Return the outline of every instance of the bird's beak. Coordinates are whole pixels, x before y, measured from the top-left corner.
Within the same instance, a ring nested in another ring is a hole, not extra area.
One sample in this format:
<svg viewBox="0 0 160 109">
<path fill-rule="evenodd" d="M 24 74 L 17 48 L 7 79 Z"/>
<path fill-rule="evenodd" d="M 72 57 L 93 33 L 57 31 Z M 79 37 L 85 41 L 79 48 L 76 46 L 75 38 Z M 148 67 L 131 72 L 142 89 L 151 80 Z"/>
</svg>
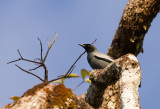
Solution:
<svg viewBox="0 0 160 109">
<path fill-rule="evenodd" d="M 85 47 L 84 44 L 77 44 L 83 47 Z"/>
</svg>

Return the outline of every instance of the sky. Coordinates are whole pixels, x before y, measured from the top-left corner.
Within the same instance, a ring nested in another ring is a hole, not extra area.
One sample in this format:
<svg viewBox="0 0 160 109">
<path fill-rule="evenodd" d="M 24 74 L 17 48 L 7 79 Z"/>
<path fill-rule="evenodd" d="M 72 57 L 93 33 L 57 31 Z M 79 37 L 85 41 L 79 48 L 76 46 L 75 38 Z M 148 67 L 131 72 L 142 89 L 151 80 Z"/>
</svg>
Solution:
<svg viewBox="0 0 160 109">
<path fill-rule="evenodd" d="M 94 45 L 97 47 L 100 52 L 106 53 L 111 43 L 117 28 L 125 6 L 128 0 L 114 0 L 110 1 L 106 0 L 13 0 L 0 0 L 0 67 L 1 65 L 0 74 L 0 107 L 4 107 L 7 103 L 12 103 L 12 100 L 8 97 L 15 96 L 20 96 L 29 89 L 38 84 L 42 82 L 34 77 L 22 71 L 15 66 L 15 64 L 20 66 L 25 69 L 35 68 L 35 64 L 24 62 L 22 61 L 10 64 L 6 63 L 19 58 L 17 51 L 18 48 L 24 58 L 35 60 L 33 59 L 40 57 L 40 47 L 39 42 L 37 39 L 38 37 L 42 40 L 44 55 L 47 49 L 47 41 L 49 37 L 50 43 L 54 38 L 56 32 L 58 36 L 56 41 L 52 47 L 47 58 L 46 63 L 49 73 L 49 79 L 53 79 L 60 75 L 65 74 L 70 67 L 73 63 L 84 50 L 84 49 L 77 44 L 82 43 L 90 43 L 97 39 Z M 142 71 L 142 75 L 141 88 L 139 88 L 140 100 L 140 104 L 143 109 L 151 109 L 154 105 L 154 109 L 159 109 L 160 93 L 159 95 L 160 89 L 160 69 L 159 65 L 160 58 L 158 58 L 160 55 L 159 49 L 160 45 L 159 41 L 160 39 L 159 35 L 160 21 L 160 15 L 159 13 L 155 19 L 154 19 L 148 32 L 145 37 L 143 45 L 144 53 L 140 53 L 138 56 Z M 92 70 L 89 65 L 85 54 L 78 62 L 73 72 L 79 75 L 82 68 L 89 70 L 87 71 Z M 72 89 L 78 85 L 82 80 L 81 78 L 73 78 L 65 81 L 65 86 Z M 84 84 L 74 91 L 78 96 L 86 92 L 89 86 L 88 82 Z M 41 68 L 33 72 L 41 77 L 44 78 L 44 70 Z"/>
</svg>

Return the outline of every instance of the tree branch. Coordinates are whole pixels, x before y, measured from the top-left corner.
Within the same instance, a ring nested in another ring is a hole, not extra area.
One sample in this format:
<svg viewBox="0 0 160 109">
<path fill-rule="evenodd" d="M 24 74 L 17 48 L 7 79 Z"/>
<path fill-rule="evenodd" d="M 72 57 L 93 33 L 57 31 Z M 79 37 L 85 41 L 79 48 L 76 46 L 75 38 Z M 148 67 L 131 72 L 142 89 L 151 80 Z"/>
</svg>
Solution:
<svg viewBox="0 0 160 109">
<path fill-rule="evenodd" d="M 51 44 L 51 45 L 48 46 L 48 49 L 46 54 L 44 58 L 44 63 L 46 59 L 50 50 L 50 49 L 55 41 L 56 41 L 57 36 L 57 32 L 54 39 Z M 48 43 L 49 45 L 49 41 L 48 39 Z"/>
<path fill-rule="evenodd" d="M 39 42 L 40 40 L 41 52 L 41 61 L 43 61 L 43 53 L 42 55 L 43 52 L 42 43 L 40 39 L 38 37 Z"/>
<path fill-rule="evenodd" d="M 26 70 L 25 70 L 19 66 L 15 64 L 17 67 L 23 71 L 36 77 L 42 81 L 45 82 L 43 79 L 36 75 Z"/>
<path fill-rule="evenodd" d="M 126 54 L 131 53 L 135 55 L 136 57 L 141 51 L 143 54 L 143 40 L 145 36 L 145 35 L 148 31 L 152 21 L 160 11 L 160 0 L 129 0 L 124 10 L 123 15 L 120 21 L 119 26 L 112 41 L 112 43 L 107 54 L 114 58 L 115 59 Z"/>
<path fill-rule="evenodd" d="M 37 64 L 41 64 L 41 62 L 34 61 L 23 58 L 19 50 L 20 49 L 17 50 L 19 55 L 20 55 L 21 58 L 20 58 L 16 60 L 11 61 L 6 64 L 8 64 L 22 60 L 26 61 Z"/>
<path fill-rule="evenodd" d="M 66 76 L 70 74 L 70 72 L 75 65 L 78 61 L 86 52 L 85 50 L 76 60 L 69 69 L 65 75 Z M 93 44 L 98 40 L 96 39 L 91 43 Z"/>
<path fill-rule="evenodd" d="M 130 108 L 135 107 L 133 108 L 138 107 L 137 109 L 139 109 L 138 89 L 139 83 L 140 85 L 141 75 L 141 69 L 137 59 L 136 58 L 133 54 L 127 54 L 115 60 L 116 61 L 112 63 L 105 68 L 103 69 L 95 70 L 93 74 L 90 77 L 90 81 L 91 79 L 92 83 L 87 92 L 85 100 L 92 106 L 95 108 L 105 109 L 103 108 L 107 106 L 107 108 L 112 109 L 116 109 L 121 107 L 122 108 L 127 109 L 129 108 L 123 108 L 126 107 L 126 106 Z M 117 84 L 117 88 L 120 88 L 120 92 L 118 92 L 110 87 L 113 85 Z M 122 104 L 120 104 L 119 95 L 117 98 L 117 93 L 120 93 L 121 101 Z M 109 91 L 104 89 L 109 88 L 111 89 Z M 127 91 L 129 93 L 126 93 L 126 89 Z M 116 91 L 116 92 L 113 92 L 113 90 Z M 128 90 L 131 89 L 132 91 Z M 132 77 L 132 81 L 131 79 Z"/>
<path fill-rule="evenodd" d="M 29 71 L 35 70 L 43 66 L 41 65 L 38 66 L 32 69 L 29 69 Z"/>
</svg>

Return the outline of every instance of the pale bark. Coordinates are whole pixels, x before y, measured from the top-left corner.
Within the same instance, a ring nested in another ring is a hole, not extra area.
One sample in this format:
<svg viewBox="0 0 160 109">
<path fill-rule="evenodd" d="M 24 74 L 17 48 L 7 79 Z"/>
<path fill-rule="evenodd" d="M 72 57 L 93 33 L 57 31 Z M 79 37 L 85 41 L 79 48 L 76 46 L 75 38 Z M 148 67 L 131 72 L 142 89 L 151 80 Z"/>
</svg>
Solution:
<svg viewBox="0 0 160 109">
<path fill-rule="evenodd" d="M 141 52 L 143 52 L 143 41 L 144 37 L 148 30 L 150 26 L 152 21 L 160 10 L 160 0 L 129 0 L 125 8 L 117 30 L 115 34 L 114 38 L 107 54 L 117 60 L 105 69 L 101 70 L 96 70 L 94 74 L 89 78 L 93 81 L 87 93 L 86 100 L 91 106 L 88 105 L 83 99 L 78 97 L 71 90 L 72 99 L 67 99 L 67 97 L 63 103 L 62 101 L 62 105 L 51 104 L 56 102 L 52 98 L 59 97 L 53 95 L 57 94 L 52 90 L 57 89 L 55 85 L 48 84 L 44 85 L 40 85 L 36 87 L 24 94 L 19 100 L 12 104 L 11 109 L 41 109 L 54 108 L 58 105 L 58 108 L 62 106 L 72 106 L 72 108 L 83 109 L 92 109 L 91 105 L 95 108 L 106 109 L 118 109 L 122 108 L 123 109 L 140 108 L 138 94 L 138 86 L 140 82 L 140 78 L 141 73 L 139 64 L 136 58 L 132 55 L 127 53 L 131 53 L 137 56 Z M 78 107 L 74 107 L 74 103 L 76 106 Z M 38 91 L 36 88 L 38 87 Z M 33 91 L 32 93 L 31 95 L 31 91 Z M 61 96 L 60 92 L 59 96 Z"/>
<path fill-rule="evenodd" d="M 156 16 L 160 10 L 160 0 L 129 0 L 125 8 L 121 19 L 117 30 L 114 37 L 112 41 L 112 43 L 107 54 L 116 59 L 120 57 L 129 53 L 131 53 L 135 55 L 136 56 L 141 52 L 143 52 L 143 40 L 151 25 L 151 23 Z M 102 108 L 108 109 L 112 107 L 109 106 L 112 106 L 113 102 L 111 101 L 115 101 L 115 103 L 114 104 L 116 109 L 120 109 L 120 93 L 118 86 L 119 82 L 118 80 L 115 84 L 108 86 L 105 90 L 105 91 L 102 90 L 103 93 L 104 91 L 104 99 L 102 103 Z"/>
<path fill-rule="evenodd" d="M 60 85 L 56 85 L 45 83 L 43 83 L 36 86 L 35 86 L 31 89 L 30 89 L 26 92 L 24 94 L 20 99 L 10 105 L 9 109 L 70 109 L 92 109 L 92 107 L 87 104 L 84 100 L 83 98 L 79 97 L 73 93 L 74 92 L 69 89 L 65 88 L 65 86 L 61 84 Z"/>
<path fill-rule="evenodd" d="M 140 84 L 141 76 L 141 69 L 137 59 L 134 55 L 127 55 L 127 59 L 128 58 L 122 65 L 123 66 L 122 68 L 121 75 L 119 80 L 119 84 L 120 94 L 121 109 L 140 109 L 139 98 L 138 89 Z"/>
<path fill-rule="evenodd" d="M 91 86 L 89 88 L 86 96 L 86 100 L 89 104 L 95 108 L 106 109 L 120 109 L 120 107 L 127 109 L 126 107 L 129 107 L 129 109 L 133 109 L 131 107 L 137 106 L 140 107 L 139 103 L 138 92 L 138 88 L 140 84 L 141 76 L 141 70 L 138 61 L 135 56 L 131 54 L 127 54 L 127 55 L 121 57 L 116 60 L 107 67 L 101 70 L 95 70 L 93 74 L 90 78 L 92 82 Z M 106 92 L 105 88 L 110 88 L 113 86 L 111 85 L 116 85 L 116 89 L 120 89 L 119 92 L 113 92 L 116 90 L 112 89 L 112 91 Z M 118 96 L 114 93 L 118 93 L 121 95 L 117 97 Z M 126 95 L 127 93 L 128 95 L 128 96 Z M 119 103 L 119 105 L 116 104 Z M 119 98 L 121 99 L 116 99 Z M 121 105 L 120 103 L 121 101 Z"/>
</svg>

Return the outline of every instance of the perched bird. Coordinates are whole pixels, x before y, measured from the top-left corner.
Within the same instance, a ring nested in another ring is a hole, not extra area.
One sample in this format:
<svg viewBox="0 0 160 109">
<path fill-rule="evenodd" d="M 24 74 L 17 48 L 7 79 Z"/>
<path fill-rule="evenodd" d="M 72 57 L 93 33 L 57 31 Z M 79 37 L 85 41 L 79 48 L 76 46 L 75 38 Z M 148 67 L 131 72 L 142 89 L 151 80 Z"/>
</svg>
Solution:
<svg viewBox="0 0 160 109">
<path fill-rule="evenodd" d="M 87 54 L 87 58 L 88 62 L 91 67 L 91 68 L 96 69 L 102 69 L 106 67 L 108 66 L 106 65 L 109 65 L 112 61 L 113 63 L 113 59 L 111 57 L 100 52 L 99 53 L 97 49 L 94 45 L 90 44 L 78 44 L 81 46 L 86 50 Z"/>
</svg>

